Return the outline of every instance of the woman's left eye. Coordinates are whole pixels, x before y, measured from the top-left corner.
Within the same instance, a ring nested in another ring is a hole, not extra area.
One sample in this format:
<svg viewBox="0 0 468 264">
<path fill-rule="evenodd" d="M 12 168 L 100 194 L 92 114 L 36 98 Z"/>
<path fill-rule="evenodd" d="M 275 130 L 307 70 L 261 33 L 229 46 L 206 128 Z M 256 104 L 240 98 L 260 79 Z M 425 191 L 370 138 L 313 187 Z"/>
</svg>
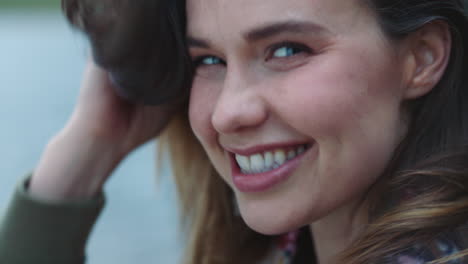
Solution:
<svg viewBox="0 0 468 264">
<path fill-rule="evenodd" d="M 291 56 L 301 51 L 299 50 L 294 47 L 284 46 L 286 47 L 282 47 L 275 50 L 273 54 L 273 57 L 286 57 Z"/>
<path fill-rule="evenodd" d="M 304 45 L 293 43 L 282 43 L 272 47 L 271 52 L 270 58 L 284 58 L 293 56 L 304 52 L 309 53 L 311 52 L 311 49 Z"/>
<path fill-rule="evenodd" d="M 316 54 L 313 49 L 303 44 L 292 42 L 282 42 L 271 46 L 267 49 L 267 53 L 265 58 L 265 62 L 268 67 L 275 70 L 280 71 L 287 71 L 295 68 L 305 64 Z"/>
</svg>

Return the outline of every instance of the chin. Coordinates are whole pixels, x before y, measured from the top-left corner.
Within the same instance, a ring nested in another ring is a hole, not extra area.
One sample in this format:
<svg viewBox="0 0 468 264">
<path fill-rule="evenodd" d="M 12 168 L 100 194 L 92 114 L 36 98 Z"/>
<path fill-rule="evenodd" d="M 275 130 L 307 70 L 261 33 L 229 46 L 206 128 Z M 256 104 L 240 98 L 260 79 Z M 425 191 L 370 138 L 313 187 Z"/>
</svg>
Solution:
<svg viewBox="0 0 468 264">
<path fill-rule="evenodd" d="M 278 235 L 286 233 L 290 231 L 295 230 L 299 228 L 294 228 L 288 225 L 269 223 L 266 224 L 261 221 L 248 221 L 250 220 L 244 218 L 244 220 L 248 227 L 257 232 L 266 235 Z"/>
<path fill-rule="evenodd" d="M 296 230 L 310 223 L 308 220 L 305 220 L 305 216 L 296 214 L 286 213 L 278 209 L 270 210 L 263 210 L 259 208 L 250 208 L 254 210 L 246 209 L 241 207 L 240 210 L 242 218 L 249 228 L 259 233 L 266 235 L 277 235 L 286 233 L 292 231 Z M 269 211 L 276 211 L 274 212 L 267 212 Z"/>
</svg>

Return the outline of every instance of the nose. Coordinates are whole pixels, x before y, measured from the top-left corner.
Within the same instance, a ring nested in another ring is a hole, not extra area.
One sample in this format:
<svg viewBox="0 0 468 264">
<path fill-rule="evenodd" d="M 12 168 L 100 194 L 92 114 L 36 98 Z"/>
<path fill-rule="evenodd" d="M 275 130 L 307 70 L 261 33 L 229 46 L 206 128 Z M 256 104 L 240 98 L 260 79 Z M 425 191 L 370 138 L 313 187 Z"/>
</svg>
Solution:
<svg viewBox="0 0 468 264">
<path fill-rule="evenodd" d="M 264 123 L 268 116 L 267 105 L 260 93 L 259 88 L 249 84 L 241 74 L 233 75 L 228 73 L 224 81 L 221 93 L 219 95 L 213 111 L 211 119 L 214 129 L 221 134 L 226 134 L 257 127 Z"/>
</svg>

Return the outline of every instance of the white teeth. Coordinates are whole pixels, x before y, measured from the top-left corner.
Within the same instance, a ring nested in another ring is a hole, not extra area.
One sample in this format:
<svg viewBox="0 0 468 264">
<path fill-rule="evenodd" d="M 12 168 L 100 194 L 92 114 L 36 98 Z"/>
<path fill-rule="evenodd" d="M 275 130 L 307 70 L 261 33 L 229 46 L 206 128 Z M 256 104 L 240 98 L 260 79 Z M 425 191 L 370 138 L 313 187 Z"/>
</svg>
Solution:
<svg viewBox="0 0 468 264">
<path fill-rule="evenodd" d="M 268 151 L 263 153 L 259 153 L 249 156 L 235 155 L 235 158 L 240 168 L 242 173 L 247 174 L 251 174 L 260 173 L 268 171 L 275 169 L 279 167 L 289 160 L 293 159 L 298 155 L 303 153 L 306 149 L 306 145 L 302 145 L 294 149 L 289 149 L 286 153 L 286 151 L 282 149 L 278 149 L 272 152 Z"/>
<path fill-rule="evenodd" d="M 280 165 L 284 163 L 286 160 L 286 156 L 284 151 L 282 150 L 276 150 L 274 153 L 274 157 L 275 163 Z"/>
<path fill-rule="evenodd" d="M 239 166 L 242 170 L 243 171 L 250 171 L 250 162 L 249 157 L 237 155 L 235 155 L 236 160 Z"/>
<path fill-rule="evenodd" d="M 266 169 L 267 168 L 271 168 L 273 166 L 274 162 L 274 157 L 272 152 L 266 152 L 264 155 L 264 160 Z"/>
<path fill-rule="evenodd" d="M 264 168 L 264 160 L 262 155 L 260 154 L 255 154 L 250 157 L 250 166 L 251 164 L 250 170 L 255 173 L 256 172 L 261 172 Z"/>
</svg>

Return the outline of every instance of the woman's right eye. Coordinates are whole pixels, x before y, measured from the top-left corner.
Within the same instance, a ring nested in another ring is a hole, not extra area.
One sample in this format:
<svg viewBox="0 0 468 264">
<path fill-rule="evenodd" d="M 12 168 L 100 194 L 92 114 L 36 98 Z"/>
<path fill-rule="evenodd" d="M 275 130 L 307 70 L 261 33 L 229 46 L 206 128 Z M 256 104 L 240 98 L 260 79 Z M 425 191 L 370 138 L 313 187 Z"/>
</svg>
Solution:
<svg viewBox="0 0 468 264">
<path fill-rule="evenodd" d="M 225 64 L 223 60 L 218 57 L 214 56 L 201 56 L 194 59 L 194 66 L 197 68 L 202 66 L 219 65 L 223 65 Z"/>
<path fill-rule="evenodd" d="M 196 75 L 199 76 L 209 79 L 217 79 L 223 76 L 224 76 L 226 62 L 217 56 L 208 55 L 206 56 L 200 56 L 193 59 L 193 65 L 195 69 Z"/>
</svg>

